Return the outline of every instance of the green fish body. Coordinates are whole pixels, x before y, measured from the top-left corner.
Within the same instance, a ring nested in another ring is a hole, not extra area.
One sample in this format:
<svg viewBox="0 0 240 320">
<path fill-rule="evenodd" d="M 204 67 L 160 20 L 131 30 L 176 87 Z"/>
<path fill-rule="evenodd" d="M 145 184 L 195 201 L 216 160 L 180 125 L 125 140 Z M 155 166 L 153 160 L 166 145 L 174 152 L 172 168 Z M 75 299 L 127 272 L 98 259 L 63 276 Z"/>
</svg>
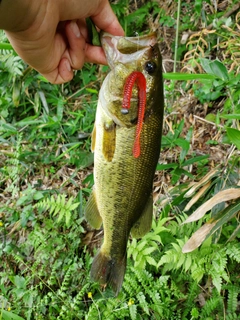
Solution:
<svg viewBox="0 0 240 320">
<path fill-rule="evenodd" d="M 111 71 L 104 80 L 99 95 L 95 125 L 92 137 L 92 148 L 94 152 L 94 188 L 85 209 L 85 217 L 92 226 L 97 229 L 103 224 L 104 232 L 104 240 L 100 250 L 94 259 L 91 271 L 91 278 L 104 286 L 109 284 L 117 296 L 122 285 L 126 267 L 126 251 L 129 235 L 138 238 L 147 233 L 151 228 L 153 208 L 152 191 L 152 185 L 156 166 L 159 159 L 164 104 L 163 93 L 162 68 L 161 57 L 155 34 L 138 37 L 117 37 L 104 33 L 101 40 Z M 134 84 L 128 113 L 121 113 L 124 90 L 124 84 L 128 76 L 136 70 L 142 73 L 146 80 L 146 103 L 143 123 L 139 138 L 140 154 L 137 158 L 133 154 L 133 148 L 136 137 L 136 129 L 138 118 L 139 98 L 138 94 L 139 88 Z"/>
</svg>

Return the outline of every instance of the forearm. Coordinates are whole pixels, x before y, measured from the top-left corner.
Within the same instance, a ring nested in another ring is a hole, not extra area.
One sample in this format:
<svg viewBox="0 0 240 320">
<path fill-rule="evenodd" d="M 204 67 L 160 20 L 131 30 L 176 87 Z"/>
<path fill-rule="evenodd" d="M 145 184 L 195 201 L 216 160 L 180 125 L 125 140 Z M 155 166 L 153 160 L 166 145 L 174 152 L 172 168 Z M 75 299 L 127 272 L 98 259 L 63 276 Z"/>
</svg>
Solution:
<svg viewBox="0 0 240 320">
<path fill-rule="evenodd" d="M 40 1 L 32 0 L 0 0 L 0 29 L 3 29 L 7 31 L 16 32 L 22 31 L 27 29 L 33 23 L 36 16 L 41 5 L 44 0 Z"/>
</svg>

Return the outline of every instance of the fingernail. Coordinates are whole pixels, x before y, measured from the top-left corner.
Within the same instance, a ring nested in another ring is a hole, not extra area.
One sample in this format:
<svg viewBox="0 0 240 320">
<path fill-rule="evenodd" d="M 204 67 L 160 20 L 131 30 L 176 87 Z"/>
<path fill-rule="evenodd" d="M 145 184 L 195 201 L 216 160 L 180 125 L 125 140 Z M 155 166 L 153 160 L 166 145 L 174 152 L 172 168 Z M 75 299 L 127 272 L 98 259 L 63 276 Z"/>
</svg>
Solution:
<svg viewBox="0 0 240 320">
<path fill-rule="evenodd" d="M 65 62 L 65 66 L 69 72 L 70 71 L 72 70 L 69 60 L 66 60 Z"/>
<path fill-rule="evenodd" d="M 79 28 L 76 22 L 75 21 L 71 21 L 70 25 L 73 32 L 77 38 L 81 38 L 79 37 L 81 36 Z"/>
</svg>

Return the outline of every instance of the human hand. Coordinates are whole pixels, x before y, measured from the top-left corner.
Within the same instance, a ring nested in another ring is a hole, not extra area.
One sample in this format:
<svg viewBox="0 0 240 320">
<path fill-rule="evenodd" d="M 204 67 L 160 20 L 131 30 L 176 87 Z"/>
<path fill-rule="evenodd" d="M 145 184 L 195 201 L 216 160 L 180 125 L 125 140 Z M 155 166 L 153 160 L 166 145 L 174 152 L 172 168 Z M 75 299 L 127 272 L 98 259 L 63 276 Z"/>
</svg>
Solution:
<svg viewBox="0 0 240 320">
<path fill-rule="evenodd" d="M 124 33 L 118 21 L 109 4 L 108 0 L 44 0 L 40 1 L 24 0 L 2 0 L 0 7 L 0 28 L 5 29 L 8 39 L 20 57 L 40 73 L 48 80 L 52 83 L 58 84 L 70 81 L 73 77 L 73 70 L 80 69 L 86 61 L 95 63 L 106 64 L 106 59 L 101 47 L 93 46 L 89 43 L 87 28 L 85 18 L 90 17 L 95 24 L 99 29 L 115 35 L 123 35 Z M 13 18 L 16 14 L 16 19 Z"/>
</svg>

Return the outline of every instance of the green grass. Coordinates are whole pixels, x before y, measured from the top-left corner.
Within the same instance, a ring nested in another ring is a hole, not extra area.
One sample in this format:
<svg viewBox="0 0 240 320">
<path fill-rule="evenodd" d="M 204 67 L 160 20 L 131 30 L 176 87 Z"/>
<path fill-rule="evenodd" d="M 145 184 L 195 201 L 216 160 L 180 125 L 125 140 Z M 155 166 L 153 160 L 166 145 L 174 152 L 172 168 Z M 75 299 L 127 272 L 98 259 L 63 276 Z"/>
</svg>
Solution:
<svg viewBox="0 0 240 320">
<path fill-rule="evenodd" d="M 27 67 L 11 49 L 3 32 L 0 33 L 0 236 L 0 319 L 67 319 L 134 319 L 238 319 L 239 313 L 240 280 L 239 276 L 240 254 L 239 199 L 232 196 L 239 191 L 239 128 L 240 65 L 237 58 L 239 33 L 236 22 L 236 12 L 226 19 L 224 11 L 216 10 L 209 5 L 202 11 L 203 1 L 182 2 L 179 29 L 179 39 L 185 31 L 193 31 L 185 44 L 179 42 L 177 50 L 177 72 L 173 73 L 172 65 L 167 66 L 168 60 L 173 58 L 175 40 L 174 29 L 177 17 L 177 3 L 173 3 L 169 8 L 156 2 L 145 2 L 137 8 L 135 1 L 121 0 L 113 2 L 113 7 L 128 35 L 142 34 L 157 26 L 162 50 L 164 54 L 163 65 L 168 67 L 168 72 L 164 73 L 165 101 L 165 113 L 161 155 L 154 181 L 154 219 L 152 229 L 147 235 L 138 241 L 130 239 L 128 249 L 128 266 L 122 290 L 116 299 L 109 290 L 102 291 L 97 284 L 89 282 L 89 274 L 93 256 L 102 239 L 102 234 L 90 229 L 83 217 L 84 207 L 93 186 L 93 156 L 90 149 L 92 131 L 100 86 L 107 72 L 107 67 L 86 64 L 81 71 L 77 71 L 71 83 L 59 86 L 47 83 L 42 76 Z M 209 209 L 200 219 L 190 223 L 183 224 L 202 205 L 219 197 L 217 204 Z M 199 247 L 188 253 L 182 253 L 183 248 L 196 233 L 204 236 Z M 225 202 L 221 200 L 221 192 L 229 188 L 233 192 Z M 210 222 L 216 223 L 214 229 L 202 232 L 202 226 L 209 226 Z M 200 25 L 215 25 L 203 34 Z M 187 12 L 194 12 L 193 20 L 189 21 Z"/>
</svg>

